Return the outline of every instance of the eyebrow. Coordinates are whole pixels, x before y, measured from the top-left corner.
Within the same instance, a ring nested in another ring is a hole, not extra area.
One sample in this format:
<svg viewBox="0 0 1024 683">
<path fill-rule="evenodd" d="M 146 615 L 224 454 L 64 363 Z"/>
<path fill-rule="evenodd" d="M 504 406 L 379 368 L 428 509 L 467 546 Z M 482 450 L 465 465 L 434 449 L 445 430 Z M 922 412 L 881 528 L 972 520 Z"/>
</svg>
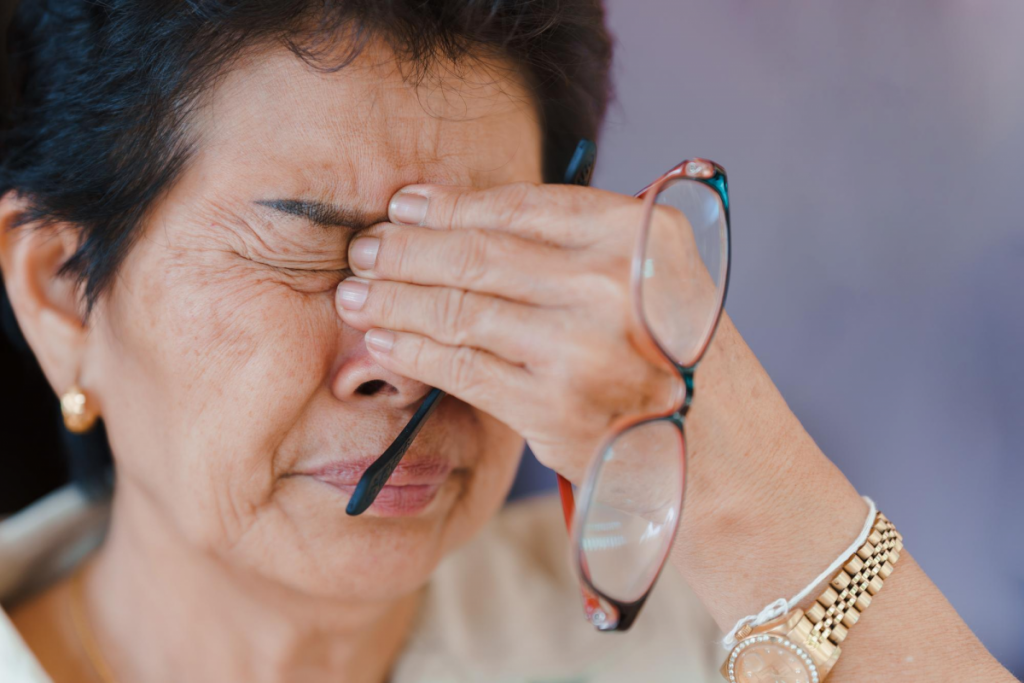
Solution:
<svg viewBox="0 0 1024 683">
<path fill-rule="evenodd" d="M 356 231 L 360 231 L 377 223 L 388 221 L 388 215 L 373 215 L 337 205 L 311 200 L 287 199 L 275 199 L 273 200 L 257 200 L 256 204 L 267 207 L 288 215 L 304 219 L 318 226 L 331 227 L 343 227 Z"/>
</svg>

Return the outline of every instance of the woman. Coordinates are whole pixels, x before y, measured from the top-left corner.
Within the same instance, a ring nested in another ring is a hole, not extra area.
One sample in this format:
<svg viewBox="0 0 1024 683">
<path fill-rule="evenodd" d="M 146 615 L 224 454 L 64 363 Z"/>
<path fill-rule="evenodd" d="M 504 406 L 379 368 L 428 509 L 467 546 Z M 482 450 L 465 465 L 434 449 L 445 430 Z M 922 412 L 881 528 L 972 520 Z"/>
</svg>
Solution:
<svg viewBox="0 0 1024 683">
<path fill-rule="evenodd" d="M 671 560 L 648 608 L 625 637 L 597 634 L 581 619 L 556 505 L 532 502 L 497 515 L 526 440 L 542 462 L 577 483 L 609 425 L 622 415 L 658 412 L 676 395 L 678 377 L 637 348 L 632 330 L 628 264 L 640 202 L 597 190 L 540 185 L 560 178 L 577 139 L 594 137 L 607 97 L 609 44 L 597 3 L 151 2 L 24 2 L 15 18 L 14 79 L 22 98 L 6 140 L 0 192 L 0 263 L 18 323 L 57 394 L 79 400 L 83 421 L 102 415 L 117 468 L 108 536 L 97 553 L 65 579 L 10 607 L 22 663 L 32 654 L 54 681 L 715 680 L 724 654 L 713 641 L 738 618 L 805 584 L 847 546 L 864 521 L 865 504 L 802 429 L 727 318 L 701 367 L 701 394 L 688 421 L 690 496 Z M 864 623 L 846 643 L 831 680 L 982 678 L 1009 680 L 906 553 Z M 344 507 L 360 475 L 407 421 L 432 386 L 449 392 L 369 513 L 349 518 Z"/>
</svg>

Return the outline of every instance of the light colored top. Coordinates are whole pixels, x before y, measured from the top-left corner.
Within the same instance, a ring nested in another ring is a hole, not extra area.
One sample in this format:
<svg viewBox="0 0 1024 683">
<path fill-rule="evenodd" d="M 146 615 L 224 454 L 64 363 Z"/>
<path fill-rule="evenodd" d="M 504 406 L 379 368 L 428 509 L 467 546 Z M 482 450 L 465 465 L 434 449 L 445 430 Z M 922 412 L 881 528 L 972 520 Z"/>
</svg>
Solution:
<svg viewBox="0 0 1024 683">
<path fill-rule="evenodd" d="M 414 631 L 394 670 L 391 683 L 609 683 L 613 681 L 678 682 L 718 681 L 722 652 L 716 643 L 722 634 L 674 570 L 667 567 L 633 628 L 625 633 L 598 633 L 583 619 L 578 586 L 569 561 L 568 543 L 557 498 L 545 496 L 509 504 L 472 542 L 444 559 L 431 579 Z M 84 539 L 103 516 L 72 489 L 65 489 L 0 524 L 0 602 L 19 592 L 26 574 L 52 577 L 53 545 L 45 552 L 43 538 L 70 548 L 69 535 L 75 536 L 80 547 L 89 545 Z M 51 683 L 4 613 L 0 609 L 0 681 L 7 683 Z M 67 570 L 68 560 L 59 563 Z"/>
</svg>

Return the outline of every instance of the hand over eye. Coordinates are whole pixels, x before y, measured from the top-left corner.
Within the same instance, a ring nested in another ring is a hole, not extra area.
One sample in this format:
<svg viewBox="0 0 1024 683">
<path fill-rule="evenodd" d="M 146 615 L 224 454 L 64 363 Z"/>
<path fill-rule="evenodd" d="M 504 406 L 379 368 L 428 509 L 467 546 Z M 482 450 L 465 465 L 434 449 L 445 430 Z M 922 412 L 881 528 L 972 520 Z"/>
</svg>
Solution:
<svg viewBox="0 0 1024 683">
<path fill-rule="evenodd" d="M 639 200 L 590 188 L 517 184 L 482 190 L 420 185 L 406 188 L 391 200 L 388 222 L 360 234 L 349 246 L 349 260 L 356 277 L 345 280 L 338 288 L 338 310 L 345 323 L 367 332 L 366 344 L 377 361 L 389 370 L 437 387 L 503 421 L 523 436 L 542 463 L 578 483 L 601 438 L 620 417 L 667 409 L 679 392 L 679 376 L 638 336 L 630 294 L 630 260 L 643 209 Z"/>
</svg>

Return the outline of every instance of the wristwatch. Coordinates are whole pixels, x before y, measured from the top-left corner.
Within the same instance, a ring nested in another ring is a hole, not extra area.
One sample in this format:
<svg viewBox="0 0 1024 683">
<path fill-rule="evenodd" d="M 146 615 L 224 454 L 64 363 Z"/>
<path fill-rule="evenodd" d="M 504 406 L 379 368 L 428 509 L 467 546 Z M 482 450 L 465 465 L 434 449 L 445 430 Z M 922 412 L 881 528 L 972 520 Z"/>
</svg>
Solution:
<svg viewBox="0 0 1024 683">
<path fill-rule="evenodd" d="M 868 538 L 858 551 L 849 558 L 825 590 L 808 610 L 795 609 L 776 619 L 755 628 L 746 627 L 737 634 L 738 640 L 721 669 L 722 676 L 732 683 L 818 683 L 826 678 L 841 654 L 840 644 L 891 573 L 903 547 L 902 537 L 885 516 L 878 512 Z"/>
</svg>

